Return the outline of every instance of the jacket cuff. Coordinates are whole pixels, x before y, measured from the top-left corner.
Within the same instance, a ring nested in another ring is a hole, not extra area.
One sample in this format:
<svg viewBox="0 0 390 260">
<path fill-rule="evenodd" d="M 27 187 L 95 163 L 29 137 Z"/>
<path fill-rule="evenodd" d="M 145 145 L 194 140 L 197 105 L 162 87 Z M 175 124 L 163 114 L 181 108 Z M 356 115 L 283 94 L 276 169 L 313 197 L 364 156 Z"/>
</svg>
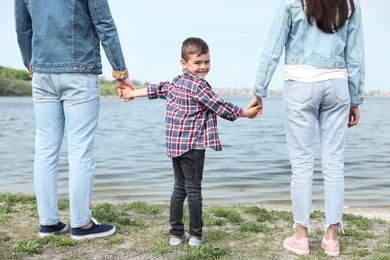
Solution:
<svg viewBox="0 0 390 260">
<path fill-rule="evenodd" d="M 363 103 L 364 97 L 360 95 L 356 96 L 351 96 L 351 106 L 358 106 L 362 104 Z"/>
<path fill-rule="evenodd" d="M 126 69 L 123 71 L 118 71 L 114 69 L 112 71 L 112 76 L 117 79 L 124 79 L 128 78 L 129 74 L 128 73 L 128 69 Z"/>
<path fill-rule="evenodd" d="M 261 87 L 255 86 L 252 92 L 255 96 L 262 98 L 266 97 L 267 95 L 267 89 L 265 89 Z"/>
</svg>

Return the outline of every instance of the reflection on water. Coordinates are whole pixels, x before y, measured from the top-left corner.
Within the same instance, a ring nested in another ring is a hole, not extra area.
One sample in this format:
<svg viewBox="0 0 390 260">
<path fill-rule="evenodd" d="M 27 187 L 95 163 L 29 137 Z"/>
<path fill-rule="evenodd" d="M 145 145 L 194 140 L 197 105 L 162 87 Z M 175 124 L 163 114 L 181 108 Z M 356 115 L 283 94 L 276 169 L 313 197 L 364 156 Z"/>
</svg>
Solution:
<svg viewBox="0 0 390 260">
<path fill-rule="evenodd" d="M 163 100 L 155 100 L 139 99 L 129 103 L 124 103 L 118 98 L 102 98 L 100 120 L 95 143 L 96 175 L 93 200 L 98 201 L 168 201 L 172 190 L 173 181 L 171 161 L 165 154 L 164 122 L 165 104 Z M 218 118 L 219 132 L 224 151 L 218 152 L 207 150 L 203 185 L 203 197 L 206 202 L 215 203 L 241 203 L 288 204 L 290 197 L 290 165 L 287 158 L 283 124 L 282 97 L 269 97 L 264 100 L 264 112 L 262 116 L 253 120 L 241 118 L 232 123 Z M 359 125 L 348 130 L 347 148 L 345 161 L 346 183 L 345 205 L 354 206 L 390 205 L 390 170 L 390 142 L 388 136 L 390 121 L 386 120 L 390 105 L 388 97 L 367 97 L 361 109 L 362 117 Z M 33 194 L 33 170 L 35 125 L 33 106 L 30 98 L 0 97 L 0 192 Z M 316 147 L 316 162 L 313 192 L 314 204 L 322 205 L 323 193 L 319 145 L 317 140 Z M 67 196 L 67 144 L 65 139 L 62 147 L 59 167 L 59 192 L 61 196 Z M 227 97 L 226 99 L 245 107 L 251 97 Z"/>
</svg>

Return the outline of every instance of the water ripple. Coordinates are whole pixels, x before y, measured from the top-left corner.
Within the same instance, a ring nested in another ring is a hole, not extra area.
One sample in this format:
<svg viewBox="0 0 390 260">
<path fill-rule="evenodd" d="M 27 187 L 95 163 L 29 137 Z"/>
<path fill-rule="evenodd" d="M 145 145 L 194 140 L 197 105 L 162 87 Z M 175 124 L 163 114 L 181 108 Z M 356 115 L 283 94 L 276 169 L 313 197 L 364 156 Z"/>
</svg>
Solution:
<svg viewBox="0 0 390 260">
<path fill-rule="evenodd" d="M 165 153 L 164 121 L 165 105 L 163 100 L 153 101 L 141 99 L 125 104 L 120 99 L 102 98 L 99 126 L 97 133 L 94 152 L 96 163 L 94 194 L 93 200 L 104 201 L 169 201 L 173 183 L 172 163 Z M 219 133 L 223 147 L 223 152 L 207 151 L 204 174 L 203 189 L 203 201 L 217 203 L 256 203 L 289 204 L 291 171 L 287 155 L 283 123 L 282 102 L 281 97 L 270 97 L 264 100 L 266 108 L 262 116 L 253 120 L 241 119 L 231 122 L 218 119 Z M 385 120 L 390 104 L 388 97 L 367 97 L 361 109 L 362 118 L 358 126 L 348 130 L 347 145 L 345 156 L 345 204 L 351 206 L 390 205 L 390 141 L 388 137 L 390 122 Z M 35 131 L 34 113 L 31 98 L 8 98 L 0 97 L 0 192 L 19 192 L 30 194 L 34 193 L 33 184 L 34 137 Z M 316 150 L 315 169 L 313 183 L 313 203 L 323 205 L 323 183 L 318 139 L 314 146 Z M 59 192 L 62 197 L 68 196 L 68 182 L 67 145 L 65 137 L 61 150 L 58 172 Z M 232 97 L 226 99 L 245 107 L 250 98 L 246 97 Z"/>
</svg>

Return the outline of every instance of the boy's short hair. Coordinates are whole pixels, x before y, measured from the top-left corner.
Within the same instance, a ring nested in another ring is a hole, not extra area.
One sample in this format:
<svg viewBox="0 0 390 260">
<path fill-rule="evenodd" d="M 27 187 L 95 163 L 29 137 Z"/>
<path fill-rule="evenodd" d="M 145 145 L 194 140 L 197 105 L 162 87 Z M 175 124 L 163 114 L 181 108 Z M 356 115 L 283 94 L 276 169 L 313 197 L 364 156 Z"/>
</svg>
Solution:
<svg viewBox="0 0 390 260">
<path fill-rule="evenodd" d="M 199 38 L 194 37 L 190 37 L 183 41 L 181 53 L 181 58 L 185 60 L 186 61 L 188 61 L 190 55 L 197 54 L 198 56 L 209 53 L 209 48 L 206 42 L 203 40 Z"/>
</svg>

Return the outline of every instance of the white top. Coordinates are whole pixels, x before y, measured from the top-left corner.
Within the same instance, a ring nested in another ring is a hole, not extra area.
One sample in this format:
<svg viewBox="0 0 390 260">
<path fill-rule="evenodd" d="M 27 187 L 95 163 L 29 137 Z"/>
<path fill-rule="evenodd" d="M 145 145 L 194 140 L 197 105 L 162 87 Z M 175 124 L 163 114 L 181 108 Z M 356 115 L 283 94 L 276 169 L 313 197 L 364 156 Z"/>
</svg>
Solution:
<svg viewBox="0 0 390 260">
<path fill-rule="evenodd" d="M 348 74 L 346 69 L 327 68 L 302 65 L 285 65 L 285 81 L 289 80 L 293 80 L 299 82 L 315 82 L 338 78 L 348 79 Z"/>
</svg>

